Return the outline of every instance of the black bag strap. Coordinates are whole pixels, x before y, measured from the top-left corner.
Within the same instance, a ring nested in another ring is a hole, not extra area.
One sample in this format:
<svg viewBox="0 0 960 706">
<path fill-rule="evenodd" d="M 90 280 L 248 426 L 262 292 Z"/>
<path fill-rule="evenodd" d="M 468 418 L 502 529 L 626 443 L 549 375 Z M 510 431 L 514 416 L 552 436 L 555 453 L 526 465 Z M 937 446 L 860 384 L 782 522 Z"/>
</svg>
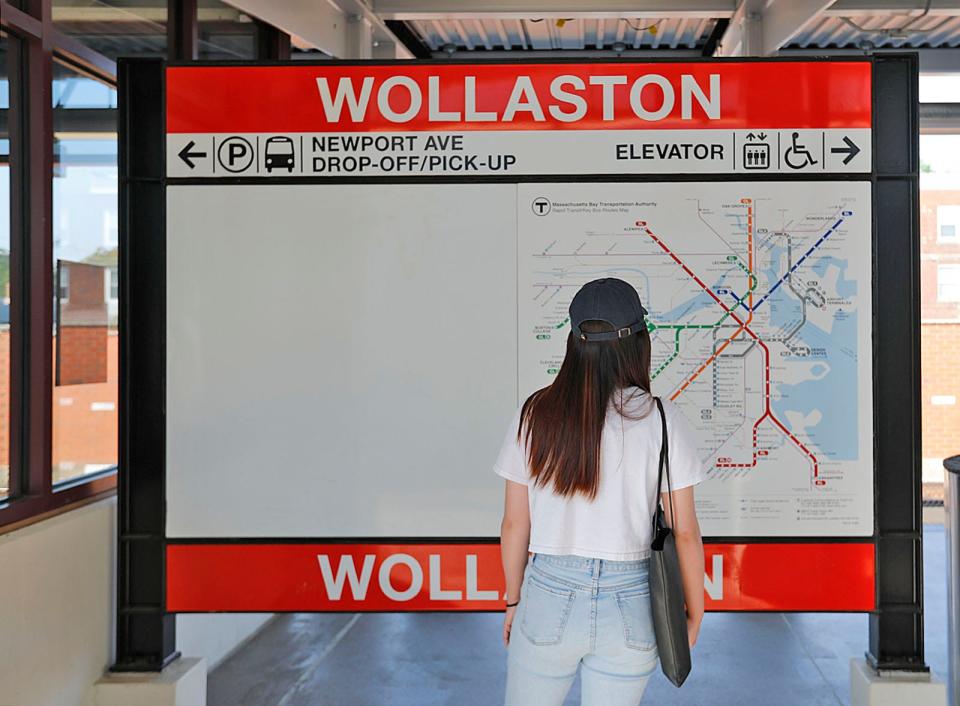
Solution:
<svg viewBox="0 0 960 706">
<path fill-rule="evenodd" d="M 668 430 L 663 405 L 660 397 L 654 397 L 658 409 L 661 421 L 662 439 L 659 460 L 658 479 L 656 499 L 656 508 L 662 512 L 661 507 L 661 502 L 662 482 L 665 473 L 666 475 L 670 510 L 671 524 L 675 526 L 675 520 L 674 507 L 672 493 L 672 486 L 669 469 Z M 655 512 L 653 521 L 655 533 L 657 529 L 657 518 L 658 512 Z"/>
</svg>

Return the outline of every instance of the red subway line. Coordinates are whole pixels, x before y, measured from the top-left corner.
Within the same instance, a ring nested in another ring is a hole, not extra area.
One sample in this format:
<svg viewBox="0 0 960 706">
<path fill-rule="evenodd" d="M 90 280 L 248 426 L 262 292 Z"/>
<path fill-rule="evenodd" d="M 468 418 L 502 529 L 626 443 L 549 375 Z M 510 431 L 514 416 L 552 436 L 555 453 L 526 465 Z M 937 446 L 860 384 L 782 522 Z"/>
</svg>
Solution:
<svg viewBox="0 0 960 706">
<path fill-rule="evenodd" d="M 648 228 L 643 229 L 663 251 L 670 256 L 673 261 L 723 308 L 727 314 L 739 324 L 739 328 L 709 357 L 685 383 L 671 395 L 671 400 L 676 399 L 694 380 L 701 372 L 713 362 L 723 349 L 745 330 L 760 346 L 764 353 L 764 393 L 765 411 L 753 425 L 752 462 L 748 464 L 716 463 L 717 467 L 755 467 L 757 462 L 758 440 L 758 427 L 767 417 L 811 460 L 813 467 L 813 479 L 819 479 L 819 462 L 815 455 L 777 419 L 772 411 L 770 403 L 770 352 L 767 346 L 749 326 L 753 314 L 751 306 L 750 316 L 746 322 L 742 320 L 660 239 Z M 748 238 L 750 251 L 749 256 L 749 274 L 753 275 L 752 221 L 752 207 L 748 206 Z"/>
</svg>

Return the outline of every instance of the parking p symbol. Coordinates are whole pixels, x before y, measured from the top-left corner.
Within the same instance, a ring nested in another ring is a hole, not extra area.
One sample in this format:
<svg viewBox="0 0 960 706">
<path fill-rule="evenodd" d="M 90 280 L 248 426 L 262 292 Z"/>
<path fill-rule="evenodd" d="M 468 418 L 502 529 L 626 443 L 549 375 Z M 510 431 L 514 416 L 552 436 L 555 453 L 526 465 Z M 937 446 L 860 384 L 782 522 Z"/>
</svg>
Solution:
<svg viewBox="0 0 960 706">
<path fill-rule="evenodd" d="M 237 173 L 245 171 L 252 165 L 254 158 L 254 151 L 250 142 L 243 137 L 233 136 L 222 141 L 217 150 L 217 158 L 221 167 L 230 173 Z"/>
</svg>

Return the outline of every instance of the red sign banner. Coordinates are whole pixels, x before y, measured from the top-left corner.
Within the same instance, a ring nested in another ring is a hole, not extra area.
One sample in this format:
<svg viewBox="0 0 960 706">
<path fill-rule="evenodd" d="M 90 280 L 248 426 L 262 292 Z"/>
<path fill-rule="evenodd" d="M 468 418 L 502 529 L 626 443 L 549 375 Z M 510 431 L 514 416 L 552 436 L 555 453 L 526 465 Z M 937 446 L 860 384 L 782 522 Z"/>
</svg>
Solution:
<svg viewBox="0 0 960 706">
<path fill-rule="evenodd" d="M 167 548 L 167 610 L 171 612 L 279 612 L 283 611 L 350 612 L 391 611 L 495 611 L 503 608 L 503 577 L 498 543 L 394 544 L 235 543 L 169 544 Z M 869 611 L 875 608 L 873 543 L 747 543 L 706 545 L 705 597 L 707 610 L 754 611 Z"/>
<path fill-rule="evenodd" d="M 684 129 L 869 128 L 871 124 L 871 64 L 864 61 L 705 62 L 637 63 L 436 64 L 296 66 L 196 66 L 167 68 L 167 133 L 295 133 L 393 131 Z"/>
</svg>

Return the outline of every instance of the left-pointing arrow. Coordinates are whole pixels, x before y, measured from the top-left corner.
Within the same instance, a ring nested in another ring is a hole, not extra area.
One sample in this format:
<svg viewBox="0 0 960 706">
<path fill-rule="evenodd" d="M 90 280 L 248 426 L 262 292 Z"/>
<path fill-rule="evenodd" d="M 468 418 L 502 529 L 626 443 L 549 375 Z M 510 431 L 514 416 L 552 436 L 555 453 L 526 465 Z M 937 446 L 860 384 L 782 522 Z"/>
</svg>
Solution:
<svg viewBox="0 0 960 706">
<path fill-rule="evenodd" d="M 197 151 L 191 151 L 195 146 L 195 142 L 192 140 L 177 154 L 190 169 L 194 169 L 195 165 L 192 160 L 195 158 L 202 158 L 207 156 L 207 152 Z"/>
</svg>

